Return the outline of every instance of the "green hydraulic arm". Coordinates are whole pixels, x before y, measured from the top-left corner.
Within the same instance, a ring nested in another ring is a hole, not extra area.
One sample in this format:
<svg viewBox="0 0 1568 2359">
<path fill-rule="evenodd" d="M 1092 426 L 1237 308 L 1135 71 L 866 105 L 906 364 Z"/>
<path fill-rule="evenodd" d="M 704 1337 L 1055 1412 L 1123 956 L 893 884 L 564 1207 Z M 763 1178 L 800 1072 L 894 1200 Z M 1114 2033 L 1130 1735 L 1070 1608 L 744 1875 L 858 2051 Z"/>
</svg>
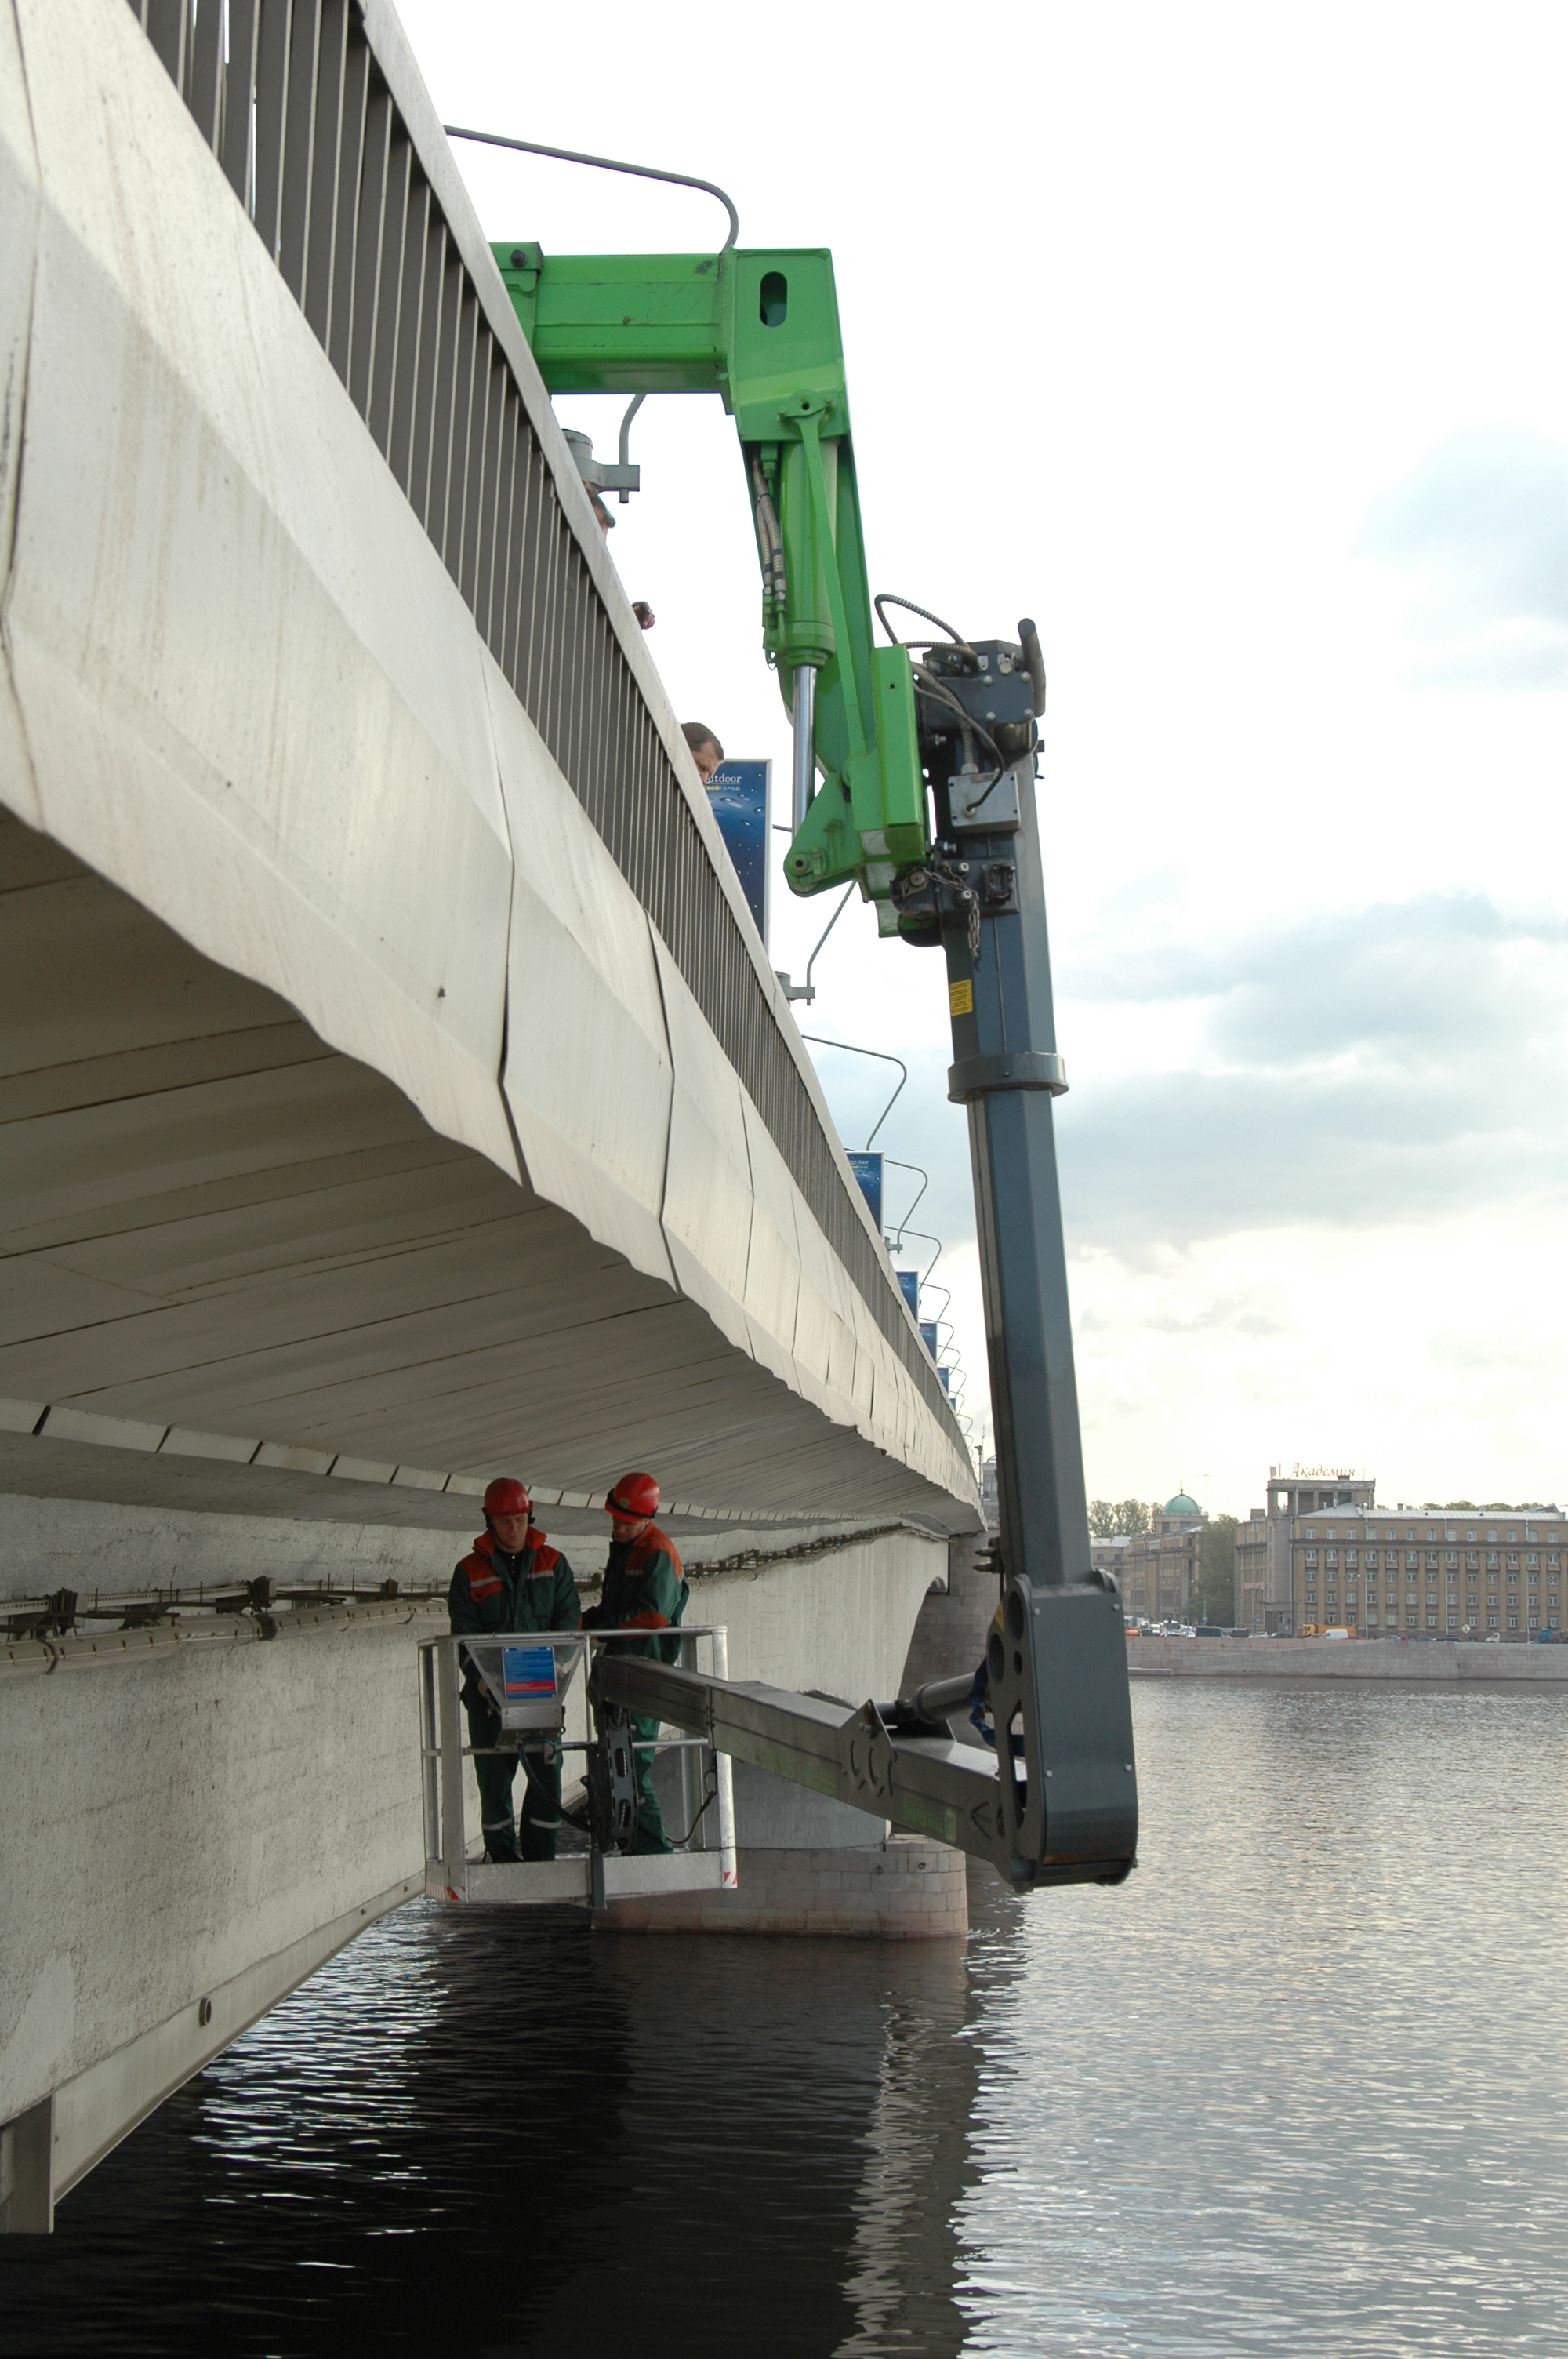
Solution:
<svg viewBox="0 0 1568 2359">
<path fill-rule="evenodd" d="M 1035 624 L 1020 620 L 1016 640 L 968 639 L 931 615 L 946 640 L 875 645 L 833 269 L 825 249 L 741 249 L 733 205 L 712 184 L 658 171 L 719 198 L 730 213 L 731 241 L 718 255 L 552 255 L 535 243 L 502 241 L 492 248 L 527 341 L 551 394 L 718 393 L 737 424 L 762 571 L 763 641 L 794 720 L 793 836 L 784 873 L 797 895 L 852 881 L 875 906 L 881 932 L 944 951 L 953 1043 L 947 1096 L 968 1108 L 998 1468 L 1000 1604 L 982 1666 L 881 1706 L 793 1696 L 627 1658 L 600 1662 L 594 1698 L 602 1730 L 628 1713 L 669 1720 L 741 1759 L 991 1859 L 1017 1884 L 1122 1880 L 1135 1859 L 1138 1806 L 1125 1637 L 1114 1582 L 1092 1566 L 1052 1115 L 1067 1077 L 1056 1049 L 1035 776 L 1046 679 Z M 475 132 L 453 133 L 619 172 L 647 169 Z M 991 1752 L 951 1744 L 947 1717 L 968 1699 Z M 632 488 L 622 424 L 621 468 L 592 471 L 606 488 Z"/>
<path fill-rule="evenodd" d="M 534 242 L 499 241 L 492 248 L 545 383 L 552 394 L 719 394 L 740 438 L 762 577 L 762 642 L 795 723 L 793 840 L 784 868 L 792 889 L 806 896 L 852 880 L 876 906 L 883 932 L 901 930 L 892 894 L 895 875 L 927 855 L 927 805 L 909 650 L 874 643 L 832 258 L 826 249 L 738 249 L 710 255 L 553 255 Z"/>
</svg>

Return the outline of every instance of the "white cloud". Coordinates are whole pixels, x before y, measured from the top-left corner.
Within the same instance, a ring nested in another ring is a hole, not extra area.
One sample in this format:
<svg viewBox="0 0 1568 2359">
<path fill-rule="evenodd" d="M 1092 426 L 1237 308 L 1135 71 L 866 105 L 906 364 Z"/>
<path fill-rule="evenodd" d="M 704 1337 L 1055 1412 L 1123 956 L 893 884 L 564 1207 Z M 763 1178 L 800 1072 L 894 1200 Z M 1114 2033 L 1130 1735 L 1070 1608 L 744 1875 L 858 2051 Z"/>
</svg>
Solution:
<svg viewBox="0 0 1568 2359">
<path fill-rule="evenodd" d="M 1365 1464 L 1386 1499 L 1563 1497 L 1564 1479 L 1562 1364 L 1568 1314 L 1568 1264 L 1562 1251 L 1562 1203 L 1523 1201 L 1502 1219 L 1490 1208 L 1443 1220 L 1341 1230 L 1283 1224 L 1158 1250 L 1133 1262 L 1106 1249 L 1075 1256 L 1073 1276 L 1087 1467 L 1095 1495 L 1151 1495 L 1182 1480 L 1212 1513 L 1260 1506 L 1270 1464 L 1300 1462 Z"/>
<path fill-rule="evenodd" d="M 1553 301 L 1568 168 L 1558 117 L 1568 60 L 1568 14 L 1511 0 L 1479 13 L 1331 0 L 1307 16 L 1228 1 L 1022 11 L 997 45 L 957 40 L 946 8 L 840 9 L 830 53 L 850 114 L 822 103 L 820 43 L 780 44 L 768 19 L 685 0 L 655 12 L 611 0 L 583 22 L 491 1 L 402 0 L 405 21 L 447 116 L 701 172 L 734 190 L 745 241 L 835 248 L 874 588 L 894 588 L 988 634 L 1037 614 L 1052 676 L 1043 808 L 1068 1098 L 1059 1111 L 1091 1489 L 1152 1497 L 1212 1474 L 1228 1506 L 1252 1503 L 1271 1457 L 1365 1459 L 1398 1495 L 1547 1495 L 1560 1487 L 1568 1379 L 1551 1193 L 1561 1157 L 1560 975 L 1567 699 L 1513 691 L 1555 676 L 1564 617 L 1555 549 L 1568 309 Z M 781 806 L 788 736 L 775 683 L 760 662 L 755 557 L 732 431 L 716 400 L 649 402 L 634 431 L 645 482 L 611 544 L 624 581 L 659 613 L 650 646 L 682 714 L 703 713 L 735 751 L 773 756 Z M 984 1364 L 963 1115 L 944 1098 L 948 1055 L 940 960 L 877 942 L 868 913 L 851 908 L 824 954 L 807 1027 L 907 1056 L 912 1078 L 883 1143 L 933 1175 L 918 1223 L 940 1234 L 969 1368 Z M 461 160 L 492 234 L 537 234 L 554 251 L 622 252 L 711 243 L 710 200 L 472 151 Z M 875 1114 L 874 1069 L 823 1054 L 824 1083 L 853 1145 Z M 773 958 L 798 974 L 830 908 L 778 893 Z M 930 131 L 934 58 L 948 122 L 995 125 L 1000 56 L 1023 132 L 967 144 Z M 619 405 L 579 402 L 568 419 L 611 440 Z"/>
<path fill-rule="evenodd" d="M 1354 551 L 1400 574 L 1408 591 L 1407 627 L 1427 652 L 1410 664 L 1409 677 L 1418 685 L 1524 690 L 1568 688 L 1568 447 L 1537 432 L 1497 427 L 1456 433 L 1428 453 L 1410 473 L 1371 503 L 1357 538 Z"/>
<path fill-rule="evenodd" d="M 1063 1004 L 1123 1003 L 1124 1039 L 1143 1016 L 1179 1002 L 1190 1017 L 1185 1056 L 1174 1069 L 1085 1071 L 1060 1116 L 1065 1197 L 1075 1234 L 1127 1250 L 1289 1220 L 1351 1223 L 1421 1218 L 1551 1188 L 1563 1172 L 1568 1134 L 1563 1018 L 1568 1015 L 1568 926 L 1556 917 L 1506 916 L 1485 896 L 1457 893 L 1351 909 L 1313 910 L 1236 935 L 1195 941 L 1185 924 L 1120 940 L 1109 929 L 1063 981 Z"/>
</svg>

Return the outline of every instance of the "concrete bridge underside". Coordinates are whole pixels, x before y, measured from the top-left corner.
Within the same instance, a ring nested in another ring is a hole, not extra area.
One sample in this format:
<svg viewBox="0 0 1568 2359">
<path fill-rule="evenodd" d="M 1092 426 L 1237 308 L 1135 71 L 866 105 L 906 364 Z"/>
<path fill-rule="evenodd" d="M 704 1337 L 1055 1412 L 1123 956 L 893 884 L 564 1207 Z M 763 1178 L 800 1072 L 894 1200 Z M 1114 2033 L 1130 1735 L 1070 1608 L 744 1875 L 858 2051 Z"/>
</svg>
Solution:
<svg viewBox="0 0 1568 2359">
<path fill-rule="evenodd" d="M 178 1503 L 193 1485 L 254 1511 L 265 1495 L 249 1463 L 351 1481 L 364 1508 L 364 1484 L 469 1493 L 497 1464 L 524 1464 L 544 1493 L 598 1496 L 629 1462 L 654 1465 L 675 1500 L 712 1513 L 953 1517 L 957 1506 L 874 1440 L 878 1420 L 824 1415 L 825 1386 L 788 1382 L 793 1351 L 746 1313 L 744 1275 L 721 1326 L 702 1301 L 595 1235 L 585 1219 L 428 1123 L 394 1082 L 329 1045 L 273 992 L 220 967 L 47 836 L 0 819 L 0 988 L 7 1004 L 0 1104 L 5 1177 L 0 1184 L 0 1418 L 13 1433 L 121 1444 L 163 1462 L 136 1469 L 135 1495 Z M 747 1210 L 782 1285 L 799 1284 L 787 1245 L 754 1201 Z M 524 1052 L 533 1073 L 558 1052 L 535 1033 Z M 839 1347 L 852 1372 L 860 1359 L 849 1319 Z M 874 1361 L 861 1394 L 875 1408 Z M 568 1089 L 595 1086 L 579 1066 Z"/>
<path fill-rule="evenodd" d="M 711 1565 L 702 1617 L 730 1622 L 731 1672 L 857 1695 L 894 1686 L 919 1602 L 979 1512 L 968 1452 L 892 1276 L 398 26 L 384 0 L 230 7 L 221 55 L 211 9 L 101 0 L 0 0 L 0 1601 L 273 1577 L 400 1582 L 412 1603 L 328 1611 L 260 1645 L 254 1622 L 130 1653 L 0 1640 L 0 1772 L 7 1791 L 0 1968 L 0 2226 L 27 2227 L 160 2097 L 423 1875 L 411 1641 L 442 1626 L 438 1593 L 492 1471 L 525 1473 L 586 1573 L 602 1558 L 601 1492 L 630 1463 L 655 1469 L 692 1559 Z M 287 23 L 287 75 L 272 71 L 250 33 Z"/>
<path fill-rule="evenodd" d="M 591 1490 L 633 1456 L 659 1459 L 676 1495 L 730 1508 L 796 1504 L 973 1520 L 969 1466 L 827 1121 L 814 1079 L 497 279 L 507 350 L 583 601 L 594 599 L 621 670 L 664 751 L 663 799 L 643 772 L 623 782 L 637 822 L 699 858 L 685 972 L 475 626 L 475 614 L 129 8 L 109 0 L 27 1 L 0 21 L 0 185 L 5 263 L 0 312 L 7 394 L 0 495 L 7 545 L 0 701 L 0 886 L 5 894 L 4 1396 L 371 1462 L 478 1473 L 522 1448 L 546 1485 Z M 764 1063 L 749 1092 L 714 1031 L 713 955 L 740 944 Z M 452 244 L 478 278 L 491 265 L 457 186 L 440 190 Z M 794 1090 L 788 1119 L 763 1119 L 755 1091 Z M 615 766 L 609 724 L 582 759 Z M 384 11 L 383 61 L 407 72 Z"/>
<path fill-rule="evenodd" d="M 221 56 L 211 10 L 97 0 L 12 0 L 0 17 L 0 1601 L 273 1579 L 403 1588 L 403 1599 L 281 1616 L 276 1644 L 242 1614 L 144 1636 L 0 1643 L 7 1908 L 0 1972 L 0 2226 L 29 2228 L 159 2098 L 422 1875 L 410 1641 L 441 1626 L 439 1592 L 488 1472 L 524 1471 L 589 1578 L 602 1556 L 602 1487 L 632 1461 L 660 1472 L 705 1617 L 728 1622 L 734 1673 L 859 1694 L 893 1687 L 918 1603 L 977 1510 L 967 1454 L 891 1273 L 398 27 L 384 3 L 231 8 Z M 756 1843 L 876 1842 L 804 1821 L 759 1794 Z"/>
</svg>

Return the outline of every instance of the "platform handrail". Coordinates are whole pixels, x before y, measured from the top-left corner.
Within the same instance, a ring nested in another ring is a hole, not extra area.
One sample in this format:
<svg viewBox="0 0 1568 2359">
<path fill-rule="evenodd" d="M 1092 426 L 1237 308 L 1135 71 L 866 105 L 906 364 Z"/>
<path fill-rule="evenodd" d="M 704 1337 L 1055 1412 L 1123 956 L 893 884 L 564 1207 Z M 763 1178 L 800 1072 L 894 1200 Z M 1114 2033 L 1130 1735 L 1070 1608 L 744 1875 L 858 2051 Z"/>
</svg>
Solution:
<svg viewBox="0 0 1568 2359">
<path fill-rule="evenodd" d="M 561 1754 L 589 1752 L 593 1740 L 518 1729 L 514 1744 L 478 1748 L 463 1742 L 461 1695 L 463 1649 L 475 1640 L 488 1647 L 519 1646 L 589 1655 L 620 1642 L 676 1638 L 681 1661 L 696 1669 L 698 1640 L 708 1641 L 711 1672 L 720 1680 L 728 1676 L 727 1625 L 686 1623 L 651 1629 L 645 1625 L 567 1631 L 487 1631 L 436 1634 L 416 1642 L 422 1807 L 427 1885 L 457 1897 L 467 1885 L 468 1858 L 463 1762 L 492 1751 L 521 1756 L 547 1747 Z M 719 1888 L 732 1891 L 737 1884 L 732 1766 L 730 1757 L 703 1738 L 682 1734 L 633 1741 L 634 1751 L 677 1753 L 681 1763 L 681 1801 L 687 1834 L 676 1850 L 717 1853 Z M 710 1807 L 714 1813 L 713 1843 L 706 1821 Z"/>
</svg>

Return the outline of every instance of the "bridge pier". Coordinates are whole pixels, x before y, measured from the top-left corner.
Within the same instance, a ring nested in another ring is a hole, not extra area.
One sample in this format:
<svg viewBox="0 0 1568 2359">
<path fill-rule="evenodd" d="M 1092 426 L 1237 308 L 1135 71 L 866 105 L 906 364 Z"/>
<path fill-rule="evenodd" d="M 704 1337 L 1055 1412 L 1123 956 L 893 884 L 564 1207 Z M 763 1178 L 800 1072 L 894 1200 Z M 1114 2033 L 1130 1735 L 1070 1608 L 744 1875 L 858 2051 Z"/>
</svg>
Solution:
<svg viewBox="0 0 1568 2359">
<path fill-rule="evenodd" d="M 472 1521 L 467 1499 L 442 1501 L 448 1529 L 327 1521 L 297 1512 L 302 1500 L 326 1509 L 345 1485 L 278 1469 L 293 1516 L 234 1516 L 159 1506 L 0 1493 L 0 1607 L 60 1587 L 107 1599 L 163 1580 L 234 1589 L 265 1569 L 276 1590 L 305 1580 L 358 1586 L 362 1603 L 190 1618 L 125 1631 L 110 1616 L 74 1638 L 0 1638 L 0 1780 L 7 1798 L 5 1867 L 8 1900 L 0 1943 L 0 2230 L 47 2230 L 56 2203 L 137 2123 L 365 1926 L 424 1888 L 414 1647 L 446 1628 L 445 1583 Z M 945 1560 L 946 1541 L 902 1526 L 867 1533 L 715 1527 L 681 1537 L 692 1554 L 693 1620 L 728 1625 L 731 1675 L 857 1695 L 892 1691 L 922 1597 Z M 729 1930 L 957 1931 L 954 1876 L 936 1846 L 887 1841 L 884 1824 L 741 1768 L 742 1891 Z M 603 1535 L 560 1532 L 591 1596 Z M 395 1578 L 403 1594 L 370 1601 L 364 1593 Z"/>
<path fill-rule="evenodd" d="M 595 1919 L 602 1930 L 622 1932 L 711 1932 L 917 1940 L 960 1938 L 968 1932 L 967 1871 L 963 1854 L 937 1842 L 890 1831 L 889 1822 L 739 1762 L 733 1769 L 739 1875 L 737 1890 L 616 1900 Z M 913 1636 L 898 1672 L 858 1686 L 840 1676 L 812 1682 L 850 1701 L 909 1691 L 917 1658 L 919 1679 L 962 1669 L 969 1644 L 978 1661 L 984 1633 L 973 1643 L 976 1587 L 984 1585 L 994 1600 L 994 1575 L 976 1581 L 973 1542 L 927 1543 L 917 1560 L 923 1578 Z M 964 1583 L 959 1598 L 952 1594 L 957 1578 Z"/>
</svg>

